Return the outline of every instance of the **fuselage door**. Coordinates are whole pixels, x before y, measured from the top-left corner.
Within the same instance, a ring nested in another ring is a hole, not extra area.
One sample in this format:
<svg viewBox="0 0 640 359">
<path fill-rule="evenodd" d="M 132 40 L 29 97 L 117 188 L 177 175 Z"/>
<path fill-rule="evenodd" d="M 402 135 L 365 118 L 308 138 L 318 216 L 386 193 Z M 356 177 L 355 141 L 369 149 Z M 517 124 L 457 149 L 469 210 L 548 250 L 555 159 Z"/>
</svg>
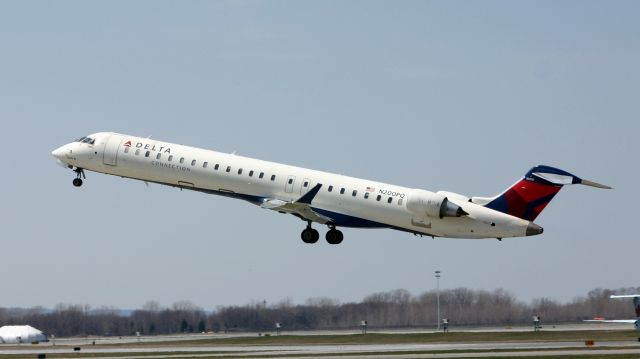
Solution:
<svg viewBox="0 0 640 359">
<path fill-rule="evenodd" d="M 287 179 L 287 181 L 285 185 L 285 191 L 286 193 L 290 193 L 293 191 L 293 187 L 295 182 L 295 176 L 291 175 L 289 175 Z"/>
<path fill-rule="evenodd" d="M 123 140 L 123 136 L 115 134 L 113 134 L 106 140 L 105 147 L 103 153 L 103 162 L 105 165 L 116 166 L 117 164 L 117 154 L 121 144 Z"/>
</svg>

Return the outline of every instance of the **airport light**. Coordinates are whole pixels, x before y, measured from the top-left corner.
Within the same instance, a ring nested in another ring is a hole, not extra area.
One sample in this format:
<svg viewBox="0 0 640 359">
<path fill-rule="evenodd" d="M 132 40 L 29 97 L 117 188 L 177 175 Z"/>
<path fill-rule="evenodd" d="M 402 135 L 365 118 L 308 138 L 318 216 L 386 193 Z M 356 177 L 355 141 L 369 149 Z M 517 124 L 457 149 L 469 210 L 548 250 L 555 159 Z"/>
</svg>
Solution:
<svg viewBox="0 0 640 359">
<path fill-rule="evenodd" d="M 437 281 L 437 329 L 439 332 L 440 328 L 440 298 L 439 300 L 440 295 L 439 284 L 439 280 L 441 276 L 441 272 L 440 270 L 436 270 L 435 272 L 435 276 Z"/>
</svg>

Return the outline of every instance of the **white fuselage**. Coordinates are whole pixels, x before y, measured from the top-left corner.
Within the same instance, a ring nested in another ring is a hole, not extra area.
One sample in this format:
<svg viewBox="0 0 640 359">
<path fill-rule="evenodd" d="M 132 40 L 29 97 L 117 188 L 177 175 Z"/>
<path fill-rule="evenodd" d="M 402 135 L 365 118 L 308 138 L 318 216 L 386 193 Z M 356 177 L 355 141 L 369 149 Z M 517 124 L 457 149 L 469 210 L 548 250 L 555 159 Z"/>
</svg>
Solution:
<svg viewBox="0 0 640 359">
<path fill-rule="evenodd" d="M 441 217 L 418 212 L 406 206 L 412 194 L 426 191 L 250 158 L 145 138 L 106 132 L 90 135 L 92 142 L 73 142 L 61 147 L 53 152 L 54 156 L 66 166 L 84 169 L 97 172 L 243 199 L 259 205 L 269 201 L 293 203 L 317 184 L 323 184 L 309 207 L 316 213 L 331 220 L 318 222 L 340 227 L 374 227 L 398 229 L 413 233 L 444 237 L 469 238 L 501 238 L 525 236 L 527 227 L 531 222 L 469 202 L 467 197 L 447 192 L 438 192 L 463 209 L 468 215 L 457 217 Z"/>
</svg>

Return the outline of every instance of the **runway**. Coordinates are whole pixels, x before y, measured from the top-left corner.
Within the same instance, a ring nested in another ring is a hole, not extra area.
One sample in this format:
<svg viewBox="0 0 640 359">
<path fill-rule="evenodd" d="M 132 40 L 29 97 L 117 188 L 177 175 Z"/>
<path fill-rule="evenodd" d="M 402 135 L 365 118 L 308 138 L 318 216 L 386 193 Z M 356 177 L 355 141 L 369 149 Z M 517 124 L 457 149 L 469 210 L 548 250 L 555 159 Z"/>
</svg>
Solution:
<svg viewBox="0 0 640 359">
<path fill-rule="evenodd" d="M 594 347 L 586 348 L 584 341 L 574 340 L 542 341 L 513 341 L 430 343 L 356 344 L 312 344 L 316 336 L 356 335 L 355 331 L 319 331 L 310 333 L 304 332 L 303 338 L 309 338 L 310 344 L 253 344 L 249 342 L 257 337 L 257 333 L 207 334 L 198 334 L 163 336 L 70 338 L 58 338 L 47 343 L 14 345 L 0 345 L 0 355 L 15 355 L 33 358 L 39 354 L 80 357 L 89 356 L 104 358 L 174 358 L 195 357 L 224 357 L 255 358 L 285 355 L 289 358 L 361 358 L 365 356 L 378 356 L 382 358 L 445 358 L 490 357 L 588 355 L 640 355 L 640 343 L 633 338 L 626 340 L 596 341 Z M 561 338 L 564 332 L 581 328 L 587 337 L 593 330 L 603 330 L 603 325 L 577 325 L 575 326 L 559 326 L 548 330 Z M 526 328 L 470 328 L 467 332 L 476 333 L 502 333 L 506 331 L 521 332 Z M 412 335 L 418 334 L 433 335 L 434 331 L 401 330 L 375 331 L 375 333 L 401 334 Z M 239 344 L 228 344 L 225 340 L 239 340 Z M 621 326 L 608 326 L 604 328 L 614 328 L 621 331 Z"/>
<path fill-rule="evenodd" d="M 341 358 L 360 357 L 364 354 L 373 356 L 378 355 L 385 358 L 441 358 L 495 356 L 529 356 L 552 355 L 625 354 L 640 354 L 640 345 L 636 342 L 610 342 L 598 344 L 598 350 L 579 350 L 581 343 L 573 342 L 558 342 L 556 343 L 485 343 L 463 344 L 400 344 L 378 345 L 310 345 L 280 346 L 201 346 L 195 347 L 173 346 L 160 346 L 141 348 L 122 347 L 104 348 L 83 347 L 81 351 L 76 353 L 71 347 L 62 348 L 50 347 L 0 350 L 0 355 L 22 355 L 32 357 L 42 353 L 62 355 L 67 354 L 77 357 L 100 354 L 100 358 L 109 358 L 111 353 L 116 358 L 139 358 L 184 357 L 187 352 L 189 357 L 257 357 L 280 356 L 285 355 L 289 358 Z M 460 351 L 460 353 L 450 352 L 448 351 Z M 154 357 L 153 353 L 159 354 Z"/>
</svg>

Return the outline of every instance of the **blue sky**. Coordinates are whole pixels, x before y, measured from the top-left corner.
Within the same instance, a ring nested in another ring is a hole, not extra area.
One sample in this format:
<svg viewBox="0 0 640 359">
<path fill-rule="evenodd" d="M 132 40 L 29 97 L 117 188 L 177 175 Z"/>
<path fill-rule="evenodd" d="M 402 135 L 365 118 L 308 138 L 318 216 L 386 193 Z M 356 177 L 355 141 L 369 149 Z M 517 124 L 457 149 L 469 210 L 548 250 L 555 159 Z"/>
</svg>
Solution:
<svg viewBox="0 0 640 359">
<path fill-rule="evenodd" d="M 638 285 L 631 264 L 637 260 L 636 202 L 639 198 L 637 153 L 640 47 L 637 2 L 536 1 L 532 2 L 232 1 L 0 2 L 0 119 L 5 137 L 4 175 L 0 179 L 0 268 L 5 273 L 0 306 L 52 306 L 60 302 L 135 308 L 152 299 L 166 305 L 185 299 L 210 310 L 221 305 L 290 298 L 297 302 L 320 296 L 351 302 L 373 292 L 405 288 L 415 294 L 435 288 L 434 269 L 442 270 L 441 287 L 504 288 L 526 301 L 542 296 L 566 301 L 597 287 L 616 288 Z M 247 203 L 92 173 L 81 190 L 71 187 L 72 173 L 57 166 L 49 152 L 77 137 L 101 130 L 144 136 L 407 186 L 485 196 L 503 191 L 537 163 L 557 166 L 582 177 L 614 186 L 613 192 L 583 187 L 565 187 L 536 221 L 546 229 L 542 236 L 509 240 L 422 239 L 390 230 L 344 230 L 345 240 L 340 246 L 306 245 L 298 239 L 304 223 L 295 218 L 262 210 Z"/>
</svg>

